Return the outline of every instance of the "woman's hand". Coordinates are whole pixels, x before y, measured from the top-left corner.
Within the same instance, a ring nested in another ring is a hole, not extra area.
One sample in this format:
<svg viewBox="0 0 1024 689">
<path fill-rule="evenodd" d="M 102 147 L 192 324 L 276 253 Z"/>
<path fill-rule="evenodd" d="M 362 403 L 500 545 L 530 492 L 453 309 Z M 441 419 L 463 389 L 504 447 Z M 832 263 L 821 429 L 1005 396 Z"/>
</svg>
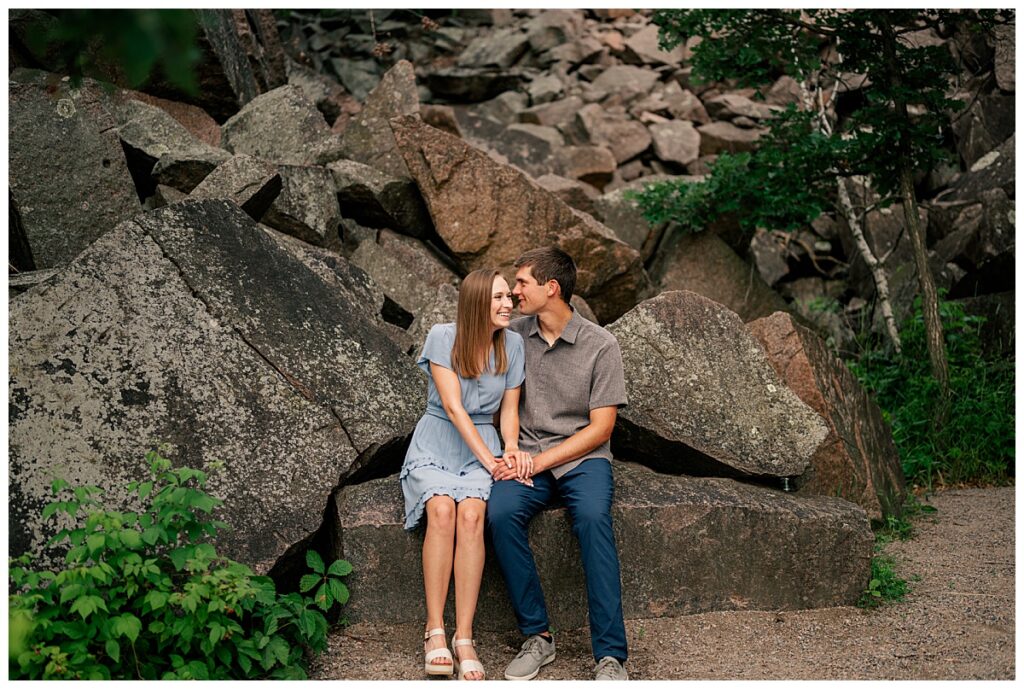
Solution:
<svg viewBox="0 0 1024 689">
<path fill-rule="evenodd" d="M 506 451 L 497 463 L 497 467 L 492 472 L 492 476 L 496 481 L 514 479 L 532 487 L 533 463 L 532 456 L 527 452 L 512 449 Z"/>
</svg>

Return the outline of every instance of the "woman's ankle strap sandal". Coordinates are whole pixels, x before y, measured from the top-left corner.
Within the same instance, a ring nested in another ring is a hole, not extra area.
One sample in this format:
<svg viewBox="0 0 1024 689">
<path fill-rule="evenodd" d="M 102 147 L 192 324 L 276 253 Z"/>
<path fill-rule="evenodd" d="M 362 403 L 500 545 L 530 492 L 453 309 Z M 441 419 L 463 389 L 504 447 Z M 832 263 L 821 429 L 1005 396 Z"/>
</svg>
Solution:
<svg viewBox="0 0 1024 689">
<path fill-rule="evenodd" d="M 456 656 L 455 665 L 455 670 L 460 680 L 465 680 L 468 673 L 477 672 L 482 676 L 481 679 L 486 679 L 486 674 L 483 665 L 479 660 L 469 659 L 462 661 L 458 660 L 458 654 L 457 647 L 464 646 L 469 646 L 476 647 L 475 640 L 471 639 L 455 639 L 453 635 L 452 644 Z"/>
<path fill-rule="evenodd" d="M 428 675 L 452 675 L 454 671 L 454 660 L 452 655 L 448 648 L 445 646 L 434 650 L 425 651 L 425 673 Z M 443 640 L 445 637 L 445 632 L 443 628 L 436 628 L 425 631 L 424 638 L 425 643 L 433 636 L 441 636 Z M 437 663 L 437 659 L 447 659 L 449 663 Z"/>
</svg>

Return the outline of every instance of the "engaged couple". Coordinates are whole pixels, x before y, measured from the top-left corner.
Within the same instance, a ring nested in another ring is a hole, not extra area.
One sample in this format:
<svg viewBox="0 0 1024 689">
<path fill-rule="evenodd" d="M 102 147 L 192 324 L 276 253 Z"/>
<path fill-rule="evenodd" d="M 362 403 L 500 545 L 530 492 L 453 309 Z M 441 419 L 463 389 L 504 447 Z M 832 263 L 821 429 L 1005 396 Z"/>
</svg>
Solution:
<svg viewBox="0 0 1024 689">
<path fill-rule="evenodd" d="M 529 521 L 544 508 L 559 501 L 567 507 L 580 546 L 587 591 L 595 680 L 625 680 L 627 652 L 618 559 L 610 515 L 613 495 L 610 442 L 618 408 L 627 404 L 621 355 L 617 341 L 608 331 L 580 316 L 569 304 L 575 287 L 576 267 L 571 257 L 556 248 L 538 248 L 517 258 L 514 288 L 495 270 L 475 270 L 461 283 L 456 322 L 432 327 L 417 363 L 429 375 L 427 411 L 417 424 L 400 476 L 405 502 L 405 528 L 410 530 L 427 520 L 422 557 L 427 619 L 424 636 L 425 672 L 429 675 L 458 675 L 460 679 L 482 680 L 488 677 L 475 651 L 472 628 L 485 559 L 484 528 L 488 529 L 524 642 L 521 650 L 503 671 L 506 680 L 532 680 L 556 655 L 543 593 L 528 537 Z M 455 625 L 450 651 L 444 625 L 444 605 L 453 571 L 455 580 Z M 511 321 L 514 297 L 523 316 Z M 497 413 L 500 430 L 492 424 Z"/>
</svg>

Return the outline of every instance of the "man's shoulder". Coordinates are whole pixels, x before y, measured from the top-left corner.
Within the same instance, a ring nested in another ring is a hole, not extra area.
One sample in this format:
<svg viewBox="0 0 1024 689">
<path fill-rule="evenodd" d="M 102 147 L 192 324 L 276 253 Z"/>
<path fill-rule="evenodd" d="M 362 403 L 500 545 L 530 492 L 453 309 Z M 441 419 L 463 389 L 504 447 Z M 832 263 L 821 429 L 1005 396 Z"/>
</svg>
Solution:
<svg viewBox="0 0 1024 689">
<path fill-rule="evenodd" d="M 600 325 L 582 317 L 578 337 L 586 338 L 587 341 L 593 343 L 599 347 L 604 347 L 612 345 L 618 347 L 618 342 L 615 336 L 609 331 Z"/>
<path fill-rule="evenodd" d="M 511 321 L 508 327 L 509 331 L 518 335 L 525 339 L 525 338 L 528 333 L 530 328 L 535 320 L 536 316 L 522 316 Z"/>
</svg>

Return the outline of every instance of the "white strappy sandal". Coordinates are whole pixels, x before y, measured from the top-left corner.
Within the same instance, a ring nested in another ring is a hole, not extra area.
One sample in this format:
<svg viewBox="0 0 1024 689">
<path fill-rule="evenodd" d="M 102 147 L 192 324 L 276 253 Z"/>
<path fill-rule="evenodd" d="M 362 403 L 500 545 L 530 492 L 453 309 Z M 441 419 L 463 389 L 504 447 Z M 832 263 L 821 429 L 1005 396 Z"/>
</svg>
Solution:
<svg viewBox="0 0 1024 689">
<path fill-rule="evenodd" d="M 468 673 L 473 672 L 479 672 L 482 676 L 482 680 L 486 680 L 486 674 L 483 665 L 479 660 L 473 659 L 469 659 L 459 662 L 457 647 L 462 646 L 470 646 L 475 647 L 475 640 L 471 639 L 455 639 L 453 634 L 452 647 L 455 652 L 454 668 L 459 680 L 465 680 Z"/>
<path fill-rule="evenodd" d="M 451 653 L 447 647 L 443 647 L 427 651 L 425 651 L 425 673 L 428 675 L 452 675 L 454 671 L 454 660 Z M 443 640 L 446 636 L 443 628 L 436 628 L 425 631 L 424 642 L 428 641 L 433 636 L 441 636 Z M 437 663 L 435 661 L 441 658 L 447 658 L 449 662 L 447 664 Z"/>
</svg>

